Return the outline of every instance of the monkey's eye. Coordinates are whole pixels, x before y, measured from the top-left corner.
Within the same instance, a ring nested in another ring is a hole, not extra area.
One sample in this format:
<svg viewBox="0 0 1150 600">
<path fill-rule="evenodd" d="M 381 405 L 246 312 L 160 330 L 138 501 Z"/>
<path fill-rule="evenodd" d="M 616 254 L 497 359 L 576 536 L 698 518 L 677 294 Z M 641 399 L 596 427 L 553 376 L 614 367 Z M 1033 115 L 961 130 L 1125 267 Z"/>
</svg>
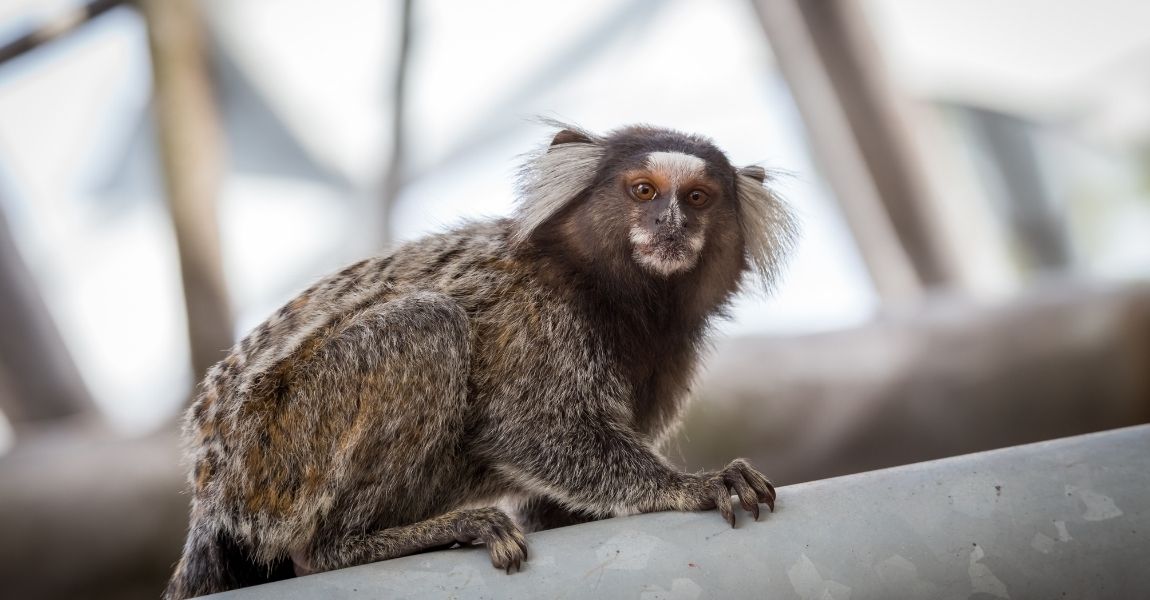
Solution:
<svg viewBox="0 0 1150 600">
<path fill-rule="evenodd" d="M 708 194 L 701 190 L 693 190 L 688 193 L 686 199 L 689 204 L 696 207 L 704 206 L 708 202 L 709 198 Z"/>
<path fill-rule="evenodd" d="M 645 182 L 641 182 L 632 186 L 631 191 L 635 198 L 640 201 L 650 201 L 657 195 L 657 191 L 653 185 Z"/>
</svg>

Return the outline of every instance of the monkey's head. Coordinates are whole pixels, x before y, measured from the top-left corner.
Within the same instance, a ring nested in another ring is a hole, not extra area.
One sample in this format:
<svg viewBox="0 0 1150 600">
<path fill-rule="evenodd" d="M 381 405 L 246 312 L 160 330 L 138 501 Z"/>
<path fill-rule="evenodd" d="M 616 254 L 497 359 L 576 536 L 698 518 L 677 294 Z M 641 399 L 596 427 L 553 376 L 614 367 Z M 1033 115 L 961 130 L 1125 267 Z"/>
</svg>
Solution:
<svg viewBox="0 0 1150 600">
<path fill-rule="evenodd" d="M 665 280 L 704 275 L 728 279 L 734 287 L 744 271 L 755 271 L 768 286 L 793 238 L 793 224 L 784 206 L 765 189 L 766 171 L 758 166 L 734 168 L 723 152 L 705 138 L 647 126 L 628 127 L 600 136 L 563 124 L 546 150 L 528 162 L 521 173 L 521 206 L 516 216 L 513 243 L 520 244 L 532 238 L 537 245 L 560 245 L 558 251 L 574 255 L 580 262 L 622 277 L 644 277 Z"/>
</svg>

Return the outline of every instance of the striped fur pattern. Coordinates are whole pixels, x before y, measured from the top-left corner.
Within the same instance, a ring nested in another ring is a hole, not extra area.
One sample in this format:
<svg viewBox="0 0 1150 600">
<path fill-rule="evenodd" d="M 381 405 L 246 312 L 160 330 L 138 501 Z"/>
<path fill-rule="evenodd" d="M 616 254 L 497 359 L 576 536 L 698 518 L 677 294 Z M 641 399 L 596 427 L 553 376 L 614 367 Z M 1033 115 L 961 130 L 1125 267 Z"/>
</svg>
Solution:
<svg viewBox="0 0 1150 600">
<path fill-rule="evenodd" d="M 524 170 L 522 206 L 513 218 L 472 223 L 410 243 L 387 255 L 363 260 L 311 286 L 243 339 L 206 377 L 185 420 L 192 500 L 188 540 L 165 597 L 180 599 L 298 574 L 334 569 L 458 544 L 484 543 L 496 568 L 518 569 L 528 552 L 522 532 L 637 511 L 718 509 L 733 526 L 732 495 L 757 518 L 760 501 L 773 506 L 775 492 L 767 479 L 740 459 L 719 472 L 683 473 L 670 466 L 657 449 L 677 424 L 711 320 L 720 314 L 750 271 L 774 273 L 791 234 L 783 208 L 767 193 L 750 188 L 756 171 L 738 171 L 704 138 L 648 127 L 632 127 L 601 136 L 566 128 Z M 692 251 L 689 267 L 664 273 L 637 259 L 637 252 L 660 256 Z M 657 152 L 690 155 L 667 163 L 679 170 L 687 163 L 702 167 L 672 174 L 648 157 Z M 636 177 L 664 187 L 650 202 L 632 197 Z M 709 194 L 706 206 L 693 207 L 686 193 L 704 188 Z M 632 233 L 645 230 L 649 247 L 636 246 Z"/>
</svg>

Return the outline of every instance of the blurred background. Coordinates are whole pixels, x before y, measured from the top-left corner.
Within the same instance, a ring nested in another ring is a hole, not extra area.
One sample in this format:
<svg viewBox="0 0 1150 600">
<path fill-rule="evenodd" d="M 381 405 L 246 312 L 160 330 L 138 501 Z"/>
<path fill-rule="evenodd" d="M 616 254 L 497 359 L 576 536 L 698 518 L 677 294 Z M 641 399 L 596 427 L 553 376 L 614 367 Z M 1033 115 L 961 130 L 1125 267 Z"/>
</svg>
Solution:
<svg viewBox="0 0 1150 600">
<path fill-rule="evenodd" d="M 12 597 L 157 598 L 182 543 L 187 511 L 175 424 L 199 377 L 231 344 L 311 281 L 357 259 L 465 219 L 507 214 L 513 207 L 513 175 L 522 155 L 548 139 L 536 116 L 558 117 L 598 131 L 641 121 L 709 135 L 739 164 L 756 163 L 785 172 L 774 184 L 800 217 L 803 237 L 774 296 L 740 296 L 729 320 L 721 324 L 686 425 L 668 454 L 686 468 L 714 468 L 742 455 L 785 484 L 1150 421 L 1150 3 L 1133 0 L 601 0 L 566 3 L 423 0 L 0 0 L 0 589 Z"/>
</svg>

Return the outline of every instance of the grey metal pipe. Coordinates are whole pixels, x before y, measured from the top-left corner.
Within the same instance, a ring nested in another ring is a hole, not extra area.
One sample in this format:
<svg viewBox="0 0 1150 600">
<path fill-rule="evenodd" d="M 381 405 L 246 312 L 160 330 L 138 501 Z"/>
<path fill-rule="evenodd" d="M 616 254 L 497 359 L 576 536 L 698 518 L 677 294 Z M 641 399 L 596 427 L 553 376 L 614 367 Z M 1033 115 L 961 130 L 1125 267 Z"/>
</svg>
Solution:
<svg viewBox="0 0 1150 600">
<path fill-rule="evenodd" d="M 608 520 L 530 535 L 531 555 L 522 572 L 509 575 L 491 568 L 483 548 L 466 548 L 419 555 L 216 595 L 237 600 L 325 598 L 791 598 L 836 600 L 872 598 L 1150 598 L 1150 425 L 1146 425 L 883 470 L 780 488 L 778 511 L 755 523 L 745 514 L 733 530 L 715 513 L 658 513 Z"/>
</svg>

